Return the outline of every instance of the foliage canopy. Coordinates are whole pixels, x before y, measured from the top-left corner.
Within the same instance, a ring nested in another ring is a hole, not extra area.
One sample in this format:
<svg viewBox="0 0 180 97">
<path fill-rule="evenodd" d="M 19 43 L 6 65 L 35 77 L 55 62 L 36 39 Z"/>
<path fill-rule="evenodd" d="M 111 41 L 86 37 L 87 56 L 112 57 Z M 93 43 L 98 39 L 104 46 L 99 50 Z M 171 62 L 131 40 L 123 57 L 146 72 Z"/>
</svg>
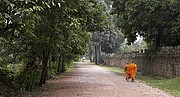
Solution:
<svg viewBox="0 0 180 97">
<path fill-rule="evenodd" d="M 119 23 L 118 25 L 122 30 L 129 43 L 135 42 L 137 33 L 142 36 L 143 36 L 145 40 L 149 45 L 157 47 L 164 46 L 175 46 L 179 45 L 180 39 L 180 12 L 180 4 L 179 0 L 112 0 L 114 1 L 113 6 L 112 14 L 116 14 L 118 15 Z"/>
</svg>

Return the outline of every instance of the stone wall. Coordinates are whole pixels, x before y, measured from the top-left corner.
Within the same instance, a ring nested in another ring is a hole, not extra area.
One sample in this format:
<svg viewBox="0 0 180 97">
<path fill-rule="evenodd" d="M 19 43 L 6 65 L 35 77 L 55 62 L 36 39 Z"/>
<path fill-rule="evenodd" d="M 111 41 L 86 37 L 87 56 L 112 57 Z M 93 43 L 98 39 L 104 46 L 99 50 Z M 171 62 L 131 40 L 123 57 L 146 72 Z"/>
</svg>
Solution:
<svg viewBox="0 0 180 97">
<path fill-rule="evenodd" d="M 143 73 L 145 75 L 153 75 L 160 76 L 168 78 L 172 78 L 178 76 L 180 76 L 180 47 L 163 47 L 157 52 L 148 52 L 144 53 L 134 52 L 123 53 L 109 54 L 103 55 L 102 59 L 104 64 L 104 65 L 115 66 L 119 67 L 124 68 L 125 64 L 128 63 L 133 62 L 137 64 L 138 71 Z"/>
</svg>

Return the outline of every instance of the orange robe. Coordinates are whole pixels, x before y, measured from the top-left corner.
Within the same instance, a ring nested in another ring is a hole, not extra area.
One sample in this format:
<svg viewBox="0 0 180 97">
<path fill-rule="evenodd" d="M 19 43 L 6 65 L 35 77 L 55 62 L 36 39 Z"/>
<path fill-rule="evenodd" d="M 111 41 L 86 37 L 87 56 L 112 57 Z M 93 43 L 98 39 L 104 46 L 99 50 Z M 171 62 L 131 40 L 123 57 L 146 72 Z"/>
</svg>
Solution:
<svg viewBox="0 0 180 97">
<path fill-rule="evenodd" d="M 124 70 L 126 78 L 127 82 L 128 80 L 129 79 L 131 78 L 130 71 L 130 65 L 128 64 L 125 65 L 125 70 Z"/>
<path fill-rule="evenodd" d="M 128 70 L 130 70 L 130 74 L 133 82 L 134 80 L 136 75 L 137 67 L 135 63 L 131 63 L 130 65 L 130 69 Z"/>
<path fill-rule="evenodd" d="M 134 81 L 136 74 L 137 67 L 136 64 L 132 63 L 130 64 L 126 64 L 125 66 L 125 70 L 124 70 L 127 82 L 129 79 L 133 79 L 131 80 Z"/>
</svg>

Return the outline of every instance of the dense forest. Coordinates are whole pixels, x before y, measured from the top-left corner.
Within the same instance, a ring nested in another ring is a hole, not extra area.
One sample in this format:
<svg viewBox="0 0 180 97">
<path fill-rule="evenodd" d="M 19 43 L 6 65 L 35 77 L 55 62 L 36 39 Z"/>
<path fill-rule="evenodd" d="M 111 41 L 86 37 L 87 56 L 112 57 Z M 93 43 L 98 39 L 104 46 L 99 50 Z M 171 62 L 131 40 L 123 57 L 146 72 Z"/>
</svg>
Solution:
<svg viewBox="0 0 180 97">
<path fill-rule="evenodd" d="M 157 49 L 162 46 L 178 46 L 180 42 L 180 0 L 105 0 L 0 0 L 0 77 L 0 81 L 13 88 L 15 87 L 20 90 L 25 91 L 30 91 L 39 86 L 43 86 L 46 82 L 46 80 L 53 77 L 58 74 L 64 73 L 71 62 L 78 60 L 83 55 L 88 52 L 90 57 L 89 58 L 97 64 L 101 63 L 101 52 L 108 53 L 112 53 L 125 50 L 127 46 L 122 46 L 127 44 L 134 45 L 132 48 L 140 46 L 136 41 L 138 35 L 144 38 L 143 39 L 142 48 L 146 43 L 149 48 Z"/>
</svg>

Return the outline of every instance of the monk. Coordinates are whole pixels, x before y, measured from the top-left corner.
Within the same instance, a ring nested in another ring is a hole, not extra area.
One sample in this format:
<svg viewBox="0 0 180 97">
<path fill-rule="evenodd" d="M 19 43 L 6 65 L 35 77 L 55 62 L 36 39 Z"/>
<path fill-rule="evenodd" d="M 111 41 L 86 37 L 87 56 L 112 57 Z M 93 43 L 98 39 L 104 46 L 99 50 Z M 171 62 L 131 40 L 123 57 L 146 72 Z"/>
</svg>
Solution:
<svg viewBox="0 0 180 97">
<path fill-rule="evenodd" d="M 127 82 L 131 77 L 130 72 L 130 64 L 128 62 L 125 66 L 125 70 L 124 70 Z"/>
<path fill-rule="evenodd" d="M 132 64 L 127 63 L 125 66 L 126 80 L 129 81 L 127 80 L 132 79 L 132 83 L 134 81 L 136 74 L 137 67 L 135 63 L 130 63 Z"/>
<path fill-rule="evenodd" d="M 130 71 L 130 75 L 133 82 L 134 80 L 136 75 L 137 67 L 135 63 L 131 63 L 130 66 L 130 70 L 129 68 Z"/>
</svg>

